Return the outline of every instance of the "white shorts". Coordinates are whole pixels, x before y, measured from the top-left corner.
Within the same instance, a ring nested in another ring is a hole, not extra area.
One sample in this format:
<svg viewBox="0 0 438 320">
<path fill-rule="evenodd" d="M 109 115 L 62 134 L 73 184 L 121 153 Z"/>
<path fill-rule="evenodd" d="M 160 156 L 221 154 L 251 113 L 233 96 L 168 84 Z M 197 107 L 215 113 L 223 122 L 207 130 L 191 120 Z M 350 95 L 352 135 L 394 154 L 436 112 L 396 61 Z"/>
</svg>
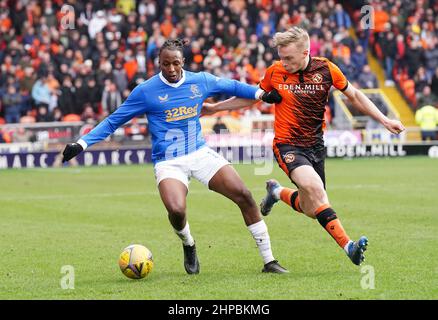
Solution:
<svg viewBox="0 0 438 320">
<path fill-rule="evenodd" d="M 230 164 L 227 160 L 209 147 L 205 146 L 195 152 L 169 160 L 158 162 L 154 167 L 157 187 L 161 181 L 167 178 L 177 179 L 186 185 L 187 189 L 189 184 L 190 178 L 193 177 L 208 187 L 208 184 L 212 177 L 224 166 Z"/>
</svg>

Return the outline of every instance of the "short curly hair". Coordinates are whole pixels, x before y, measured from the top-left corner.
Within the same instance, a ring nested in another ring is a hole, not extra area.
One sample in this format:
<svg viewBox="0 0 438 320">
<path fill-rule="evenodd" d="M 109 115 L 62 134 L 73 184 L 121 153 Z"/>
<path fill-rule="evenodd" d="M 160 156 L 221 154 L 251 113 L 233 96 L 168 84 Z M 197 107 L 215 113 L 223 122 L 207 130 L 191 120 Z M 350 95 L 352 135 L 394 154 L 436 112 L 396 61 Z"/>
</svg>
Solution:
<svg viewBox="0 0 438 320">
<path fill-rule="evenodd" d="M 184 39 L 176 38 L 178 39 L 170 39 L 166 40 L 160 49 L 159 54 L 160 55 L 163 50 L 176 50 L 180 51 L 183 56 L 184 52 L 184 45 L 185 47 L 188 43 L 188 41 Z"/>
</svg>

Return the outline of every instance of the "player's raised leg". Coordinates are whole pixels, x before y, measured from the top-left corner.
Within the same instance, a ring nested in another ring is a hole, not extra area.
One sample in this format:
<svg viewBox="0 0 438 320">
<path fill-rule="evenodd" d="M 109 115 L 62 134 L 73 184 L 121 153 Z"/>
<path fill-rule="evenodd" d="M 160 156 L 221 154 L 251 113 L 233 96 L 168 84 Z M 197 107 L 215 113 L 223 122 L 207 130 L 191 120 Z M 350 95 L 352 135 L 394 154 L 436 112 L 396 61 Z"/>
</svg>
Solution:
<svg viewBox="0 0 438 320">
<path fill-rule="evenodd" d="M 210 189 L 219 193 L 230 199 L 239 206 L 248 229 L 252 235 L 257 245 L 264 264 L 263 272 L 280 273 L 289 273 L 286 269 L 282 267 L 274 257 L 272 253 L 269 233 L 266 225 L 261 216 L 256 203 L 250 192 L 244 184 L 239 175 L 231 165 L 225 165 L 211 178 L 208 184 Z"/>
<path fill-rule="evenodd" d="M 161 198 L 168 212 L 168 218 L 175 232 L 182 241 L 184 254 L 184 265 L 185 269 L 188 274 L 195 274 L 199 273 L 200 269 L 199 261 L 197 257 L 195 242 L 190 232 L 190 228 L 186 216 L 186 200 L 188 189 L 184 183 L 176 179 L 167 178 L 159 182 L 158 188 L 160 193 Z"/>
<path fill-rule="evenodd" d="M 348 236 L 336 214 L 336 213 L 330 205 L 327 194 L 324 188 L 324 184 L 321 178 L 312 166 L 304 165 L 297 168 L 292 171 L 290 177 L 298 187 L 298 192 L 300 199 L 299 204 L 305 214 L 310 217 L 317 220 L 321 225 L 334 239 L 338 244 L 343 249 L 354 264 L 359 265 L 364 259 L 364 255 L 368 242 L 367 237 L 361 237 L 358 242 L 353 242 Z"/>
<path fill-rule="evenodd" d="M 265 196 L 262 200 L 260 204 L 260 210 L 263 216 L 267 215 L 271 212 L 273 205 L 280 200 L 284 202 L 298 212 L 303 213 L 299 203 L 299 195 L 298 190 L 294 189 L 287 188 L 280 185 L 278 181 L 274 179 L 269 179 L 271 180 L 266 181 L 266 188 L 267 192 Z"/>
</svg>

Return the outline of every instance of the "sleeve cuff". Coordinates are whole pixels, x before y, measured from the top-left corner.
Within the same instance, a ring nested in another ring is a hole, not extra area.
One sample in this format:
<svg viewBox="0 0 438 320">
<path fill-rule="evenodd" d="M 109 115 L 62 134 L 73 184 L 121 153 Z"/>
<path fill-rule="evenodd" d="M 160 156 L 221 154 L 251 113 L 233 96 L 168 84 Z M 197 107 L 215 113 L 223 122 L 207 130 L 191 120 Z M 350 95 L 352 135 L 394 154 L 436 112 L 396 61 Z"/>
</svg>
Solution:
<svg viewBox="0 0 438 320">
<path fill-rule="evenodd" d="M 255 95 L 255 99 L 256 99 L 260 100 L 262 95 L 265 91 L 263 89 L 259 88 L 256 92 Z"/>
<path fill-rule="evenodd" d="M 81 139 L 77 141 L 78 144 L 82 146 L 83 150 L 85 150 L 88 146 L 88 144 L 82 139 Z"/>
<path fill-rule="evenodd" d="M 343 92 L 347 89 L 349 84 L 347 80 L 347 83 L 344 88 L 340 89 L 341 92 Z"/>
</svg>

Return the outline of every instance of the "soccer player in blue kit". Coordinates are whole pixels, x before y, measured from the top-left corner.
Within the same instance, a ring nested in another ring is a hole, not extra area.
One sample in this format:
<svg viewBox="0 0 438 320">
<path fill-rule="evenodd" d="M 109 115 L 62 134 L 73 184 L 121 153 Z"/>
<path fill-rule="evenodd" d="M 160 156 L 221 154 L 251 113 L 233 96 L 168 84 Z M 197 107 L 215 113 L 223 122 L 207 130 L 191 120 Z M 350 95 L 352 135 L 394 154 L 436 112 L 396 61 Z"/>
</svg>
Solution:
<svg viewBox="0 0 438 320">
<path fill-rule="evenodd" d="M 182 241 L 184 256 L 184 266 L 187 274 L 198 274 L 200 267 L 195 245 L 186 216 L 186 199 L 188 192 L 189 178 L 194 177 L 210 189 L 221 194 L 230 199 L 239 206 L 246 225 L 257 245 L 264 264 L 262 272 L 277 273 L 288 273 L 273 256 L 267 227 L 262 218 L 256 202 L 238 174 L 227 160 L 207 146 L 202 136 L 199 119 L 204 100 L 209 97 L 222 93 L 247 99 L 260 99 L 269 103 L 280 102 L 281 98 L 275 91 L 267 93 L 257 87 L 232 80 L 219 78 L 205 72 L 193 73 L 184 70 L 183 41 L 178 39 L 174 40 L 168 39 L 162 46 L 159 53 L 159 64 L 161 72 L 136 87 L 121 106 L 91 131 L 76 142 L 67 145 L 63 153 L 63 162 L 68 161 L 90 146 L 103 140 L 119 127 L 134 117 L 146 114 L 152 138 L 152 158 L 157 185 L 162 200 L 168 212 L 168 218 L 175 232 Z"/>
</svg>

